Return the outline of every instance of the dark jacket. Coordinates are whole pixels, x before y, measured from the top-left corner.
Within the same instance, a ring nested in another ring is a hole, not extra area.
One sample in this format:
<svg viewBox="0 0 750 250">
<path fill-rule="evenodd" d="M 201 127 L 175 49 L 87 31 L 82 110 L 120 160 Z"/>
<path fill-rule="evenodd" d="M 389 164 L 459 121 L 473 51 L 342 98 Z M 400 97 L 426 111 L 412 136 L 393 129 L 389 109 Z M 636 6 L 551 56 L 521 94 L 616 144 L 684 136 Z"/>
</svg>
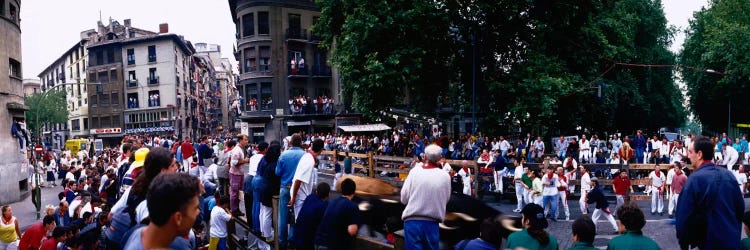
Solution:
<svg viewBox="0 0 750 250">
<path fill-rule="evenodd" d="M 587 195 L 587 203 L 591 204 L 592 203 L 596 203 L 596 208 L 599 209 L 603 209 L 608 208 L 608 202 L 601 189 L 601 185 L 596 185 Z"/>
<path fill-rule="evenodd" d="M 738 188 L 738 183 L 734 174 L 725 168 L 716 167 L 713 163 L 707 163 L 695 170 L 688 179 L 683 189 L 677 204 L 678 209 L 676 213 L 676 234 L 682 248 L 688 245 L 701 247 L 701 249 L 741 249 L 740 241 L 741 237 L 742 219 L 745 207 L 744 200 Z"/>
<path fill-rule="evenodd" d="M 257 171 L 257 176 L 261 176 L 262 180 L 261 184 L 260 201 L 264 206 L 271 207 L 272 205 L 272 197 L 279 194 L 280 189 L 277 187 L 280 187 L 280 177 L 276 176 L 275 172 L 277 164 L 277 162 L 267 162 L 264 156 L 259 163 Z"/>
</svg>

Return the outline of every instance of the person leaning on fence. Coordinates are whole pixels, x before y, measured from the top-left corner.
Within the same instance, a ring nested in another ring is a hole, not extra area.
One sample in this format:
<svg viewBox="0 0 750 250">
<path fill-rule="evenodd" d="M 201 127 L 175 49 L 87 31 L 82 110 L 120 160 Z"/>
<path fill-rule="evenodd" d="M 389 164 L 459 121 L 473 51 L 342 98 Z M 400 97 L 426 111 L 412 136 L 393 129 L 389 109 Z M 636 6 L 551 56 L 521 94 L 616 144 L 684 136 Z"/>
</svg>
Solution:
<svg viewBox="0 0 750 250">
<path fill-rule="evenodd" d="M 643 213 L 637 204 L 628 202 L 617 211 L 617 215 L 620 219 L 619 224 L 622 235 L 615 237 L 609 241 L 607 248 L 608 250 L 631 249 L 652 250 L 661 249 L 657 243 L 652 239 L 643 235 L 642 230 L 646 223 Z"/>
<path fill-rule="evenodd" d="M 439 249 L 439 230 L 438 223 L 442 222 L 444 218 L 447 204 L 450 194 L 450 178 L 448 174 L 439 167 L 438 162 L 442 158 L 441 153 L 442 149 L 438 146 L 433 144 L 426 147 L 425 152 L 426 163 L 419 167 L 411 168 L 401 190 L 400 202 L 406 205 L 402 215 L 404 225 L 405 245 L 407 249 Z"/>
</svg>

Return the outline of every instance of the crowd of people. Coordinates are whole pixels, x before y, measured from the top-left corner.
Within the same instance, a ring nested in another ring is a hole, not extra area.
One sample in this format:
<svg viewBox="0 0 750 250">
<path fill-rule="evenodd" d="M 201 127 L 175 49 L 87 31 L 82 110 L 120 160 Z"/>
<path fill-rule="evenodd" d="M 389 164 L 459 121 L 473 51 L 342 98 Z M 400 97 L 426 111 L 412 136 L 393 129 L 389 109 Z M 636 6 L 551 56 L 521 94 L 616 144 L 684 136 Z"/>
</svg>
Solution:
<svg viewBox="0 0 750 250">
<path fill-rule="evenodd" d="M 406 207 L 402 215 L 407 249 L 437 249 L 440 222 L 444 221 L 446 205 L 451 193 L 472 194 L 473 174 L 468 162 L 476 159 L 483 171 L 493 176 L 493 191 L 503 192 L 503 177 L 509 177 L 515 187 L 518 202 L 515 211 L 520 214 L 525 228 L 504 240 L 485 235 L 463 242 L 463 246 L 494 246 L 487 249 L 524 247 L 531 249 L 557 249 L 557 240 L 543 230 L 551 222 L 571 219 L 567 196 L 579 189 L 581 210 L 584 215 L 573 222 L 573 237 L 577 247 L 591 246 L 597 222 L 602 216 L 614 230 L 623 234 L 610 241 L 611 249 L 657 249 L 657 245 L 640 231 L 646 223 L 642 211 L 633 203 L 625 201 L 628 193 L 634 193 L 627 170 L 614 174 L 613 185 L 617 203 L 614 207 L 609 204 L 596 177 L 579 163 L 600 157 L 589 152 L 612 152 L 633 151 L 630 157 L 623 157 L 621 162 L 656 161 L 670 166 L 665 175 L 660 164 L 649 175 L 648 191 L 652 196 L 651 213 L 663 215 L 665 192 L 668 198 L 667 214 L 675 219 L 679 244 L 695 246 L 718 246 L 725 249 L 738 249 L 743 216 L 747 177 L 742 166 L 732 173 L 732 165 L 748 159 L 740 154 L 748 148 L 746 139 L 708 138 L 691 135 L 686 141 L 665 143 L 657 138 L 649 141 L 638 131 L 631 148 L 627 137 L 622 144 L 609 142 L 596 147 L 583 136 L 564 144 L 564 136 L 551 152 L 539 137 L 519 141 L 520 151 L 503 137 L 496 140 L 468 134 L 463 138 L 471 147 L 455 147 L 455 142 L 436 133 L 425 136 L 407 129 L 391 131 L 380 136 L 349 136 L 325 134 L 295 134 L 280 141 L 250 143 L 247 135 L 204 137 L 198 139 L 149 136 L 130 136 L 119 147 L 106 149 L 99 154 L 48 151 L 42 154 L 32 177 L 32 187 L 58 192 L 60 202 L 46 206 L 44 219 L 21 233 L 11 207 L 3 206 L 0 227 L 0 250 L 13 243 L 22 249 L 143 249 L 164 248 L 187 249 L 227 249 L 228 222 L 242 216 L 250 226 L 247 244 L 256 246 L 267 245 L 274 240 L 274 228 L 278 229 L 278 242 L 281 246 L 300 249 L 350 249 L 361 222 L 357 206 L 352 202 L 357 184 L 342 175 L 352 173 L 352 159 L 347 153 L 375 151 L 384 154 L 403 154 L 418 158 L 402 185 L 400 200 Z M 331 184 L 318 180 L 318 166 L 322 165 L 320 154 L 324 150 L 343 150 L 347 156 L 331 158 L 336 175 Z M 496 232 L 501 223 L 490 219 L 481 224 L 482 232 Z M 273 225 L 272 198 L 279 195 L 278 225 Z M 460 150 L 461 166 L 452 167 L 445 160 L 453 157 Z M 545 162 L 540 169 L 527 167 L 531 161 Z M 540 160 L 553 151 L 562 159 Z M 329 199 L 331 189 L 341 193 L 341 198 Z M 577 179 L 582 184 L 576 187 L 567 183 Z M 721 214 L 709 213 L 707 209 L 717 209 Z M 672 153 L 663 156 L 662 149 Z"/>
</svg>

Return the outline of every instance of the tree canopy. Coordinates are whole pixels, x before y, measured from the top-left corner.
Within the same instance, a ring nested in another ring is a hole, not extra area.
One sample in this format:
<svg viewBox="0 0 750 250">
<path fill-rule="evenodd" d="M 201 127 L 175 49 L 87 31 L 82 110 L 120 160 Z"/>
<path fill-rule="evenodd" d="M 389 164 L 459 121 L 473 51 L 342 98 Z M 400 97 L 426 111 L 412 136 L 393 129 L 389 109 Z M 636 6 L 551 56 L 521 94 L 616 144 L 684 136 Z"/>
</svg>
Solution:
<svg viewBox="0 0 750 250">
<path fill-rule="evenodd" d="M 29 107 L 29 109 L 26 113 L 26 120 L 29 130 L 33 132 L 36 138 L 38 138 L 41 127 L 47 124 L 53 124 L 66 123 L 68 118 L 68 112 L 66 100 L 66 93 L 62 90 L 49 90 L 49 91 L 34 95 L 28 96 L 24 98 L 25 105 Z"/>
<path fill-rule="evenodd" d="M 695 114 L 708 131 L 713 132 L 726 131 L 728 111 L 730 100 L 731 104 L 732 121 L 748 122 L 750 99 L 744 97 L 750 95 L 750 58 L 748 54 L 750 50 L 750 15 L 750 0 L 724 0 L 710 2 L 708 7 L 694 13 L 690 26 L 686 32 L 686 39 L 679 59 L 681 64 L 693 66 L 680 69 L 688 89 L 687 93 L 691 100 L 691 107 Z"/>
<path fill-rule="evenodd" d="M 324 39 L 323 45 L 331 49 L 331 63 L 339 69 L 345 98 L 350 98 L 354 108 L 366 114 L 372 114 L 390 106 L 404 104 L 413 112 L 434 112 L 437 97 L 450 97 L 444 102 L 452 105 L 457 112 L 470 112 L 472 92 L 472 72 L 476 70 L 476 111 L 484 117 L 480 127 L 481 131 L 503 133 L 520 128 L 540 134 L 573 133 L 580 128 L 592 131 L 628 131 L 681 126 L 686 116 L 680 92 L 675 83 L 672 68 L 653 68 L 625 64 L 675 64 L 675 55 L 668 50 L 674 30 L 668 27 L 660 1 L 648 0 L 548 0 L 526 1 L 498 0 L 411 1 L 359 0 L 316 0 L 323 14 L 315 29 Z M 602 97 L 597 99 L 597 88 L 600 84 L 604 86 Z"/>
</svg>

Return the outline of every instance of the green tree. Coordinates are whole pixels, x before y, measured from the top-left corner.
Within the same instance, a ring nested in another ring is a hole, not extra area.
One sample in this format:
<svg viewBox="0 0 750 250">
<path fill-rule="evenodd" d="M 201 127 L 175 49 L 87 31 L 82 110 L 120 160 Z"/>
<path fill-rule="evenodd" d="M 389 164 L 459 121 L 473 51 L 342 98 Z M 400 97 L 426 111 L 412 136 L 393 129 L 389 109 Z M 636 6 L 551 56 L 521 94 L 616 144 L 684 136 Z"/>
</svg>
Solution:
<svg viewBox="0 0 750 250">
<path fill-rule="evenodd" d="M 39 139 L 42 126 L 46 125 L 63 123 L 67 123 L 68 113 L 65 90 L 50 90 L 39 94 L 25 97 L 24 99 L 25 105 L 29 107 L 29 109 L 26 113 L 26 118 L 28 129 L 34 133 L 34 138 Z"/>
<path fill-rule="evenodd" d="M 750 57 L 746 56 L 750 48 L 750 15 L 750 0 L 724 0 L 710 2 L 708 7 L 695 12 L 690 22 L 690 26 L 686 32 L 686 39 L 679 59 L 681 64 L 693 66 L 689 68 L 682 68 L 681 72 L 688 88 L 688 95 L 691 101 L 690 106 L 707 132 L 721 132 L 727 129 L 728 112 L 731 112 L 733 120 L 740 119 L 741 122 L 747 122 L 750 115 L 750 109 L 745 108 L 750 104 L 750 99 L 746 98 L 750 92 Z M 731 111 L 727 110 L 731 101 Z M 711 72 L 720 72 L 724 74 L 717 74 Z"/>
</svg>

